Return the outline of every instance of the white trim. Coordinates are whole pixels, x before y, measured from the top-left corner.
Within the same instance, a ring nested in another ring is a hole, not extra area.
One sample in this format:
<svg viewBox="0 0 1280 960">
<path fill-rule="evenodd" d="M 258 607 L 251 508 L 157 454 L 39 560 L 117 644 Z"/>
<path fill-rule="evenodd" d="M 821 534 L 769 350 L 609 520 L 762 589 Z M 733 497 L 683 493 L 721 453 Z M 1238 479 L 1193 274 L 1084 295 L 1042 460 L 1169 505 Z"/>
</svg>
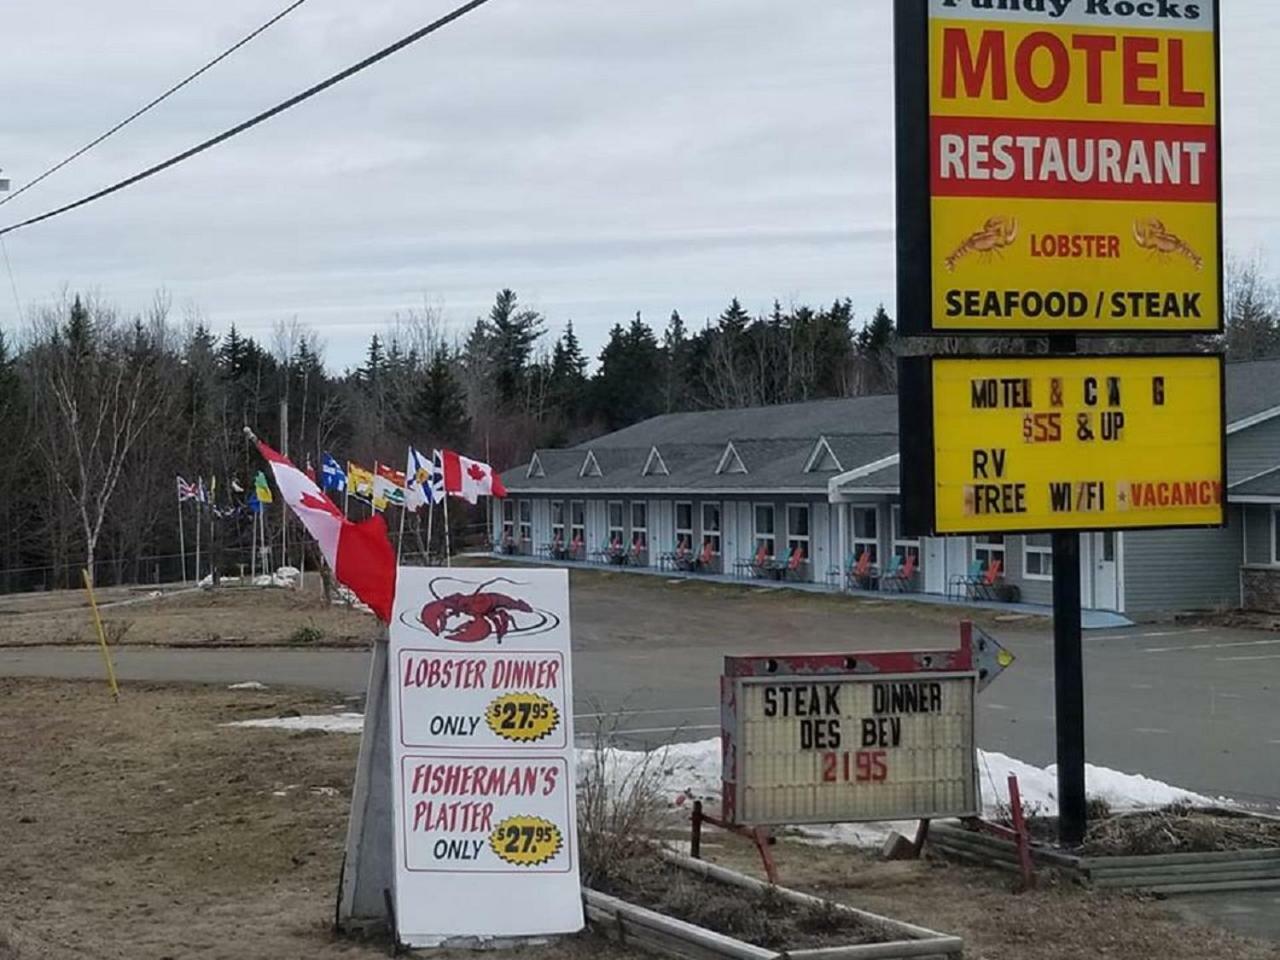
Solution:
<svg viewBox="0 0 1280 960">
<path fill-rule="evenodd" d="M 1273 467 L 1245 477 L 1241 479 L 1227 484 L 1227 491 L 1263 477 L 1275 473 L 1280 472 L 1280 466 L 1273 466 Z"/>
<path fill-rule="evenodd" d="M 889 503 L 890 544 L 890 554 L 895 555 L 900 546 L 906 549 L 915 548 L 917 567 L 920 566 L 923 556 L 923 538 L 918 536 L 914 538 L 900 536 L 900 521 L 902 513 L 902 503 Z"/>
<path fill-rule="evenodd" d="M 1050 566 L 1052 566 L 1053 549 L 1052 544 L 1052 535 L 1048 534 L 1050 541 L 1048 547 L 1038 546 L 1032 546 L 1029 541 L 1032 535 L 1022 535 L 1022 578 L 1030 581 L 1053 582 L 1053 573 L 1046 574 L 1042 573 L 1031 573 L 1028 568 L 1027 559 L 1031 552 L 1041 556 L 1047 554 L 1050 558 Z M 1047 534 L 1038 534 L 1043 537 Z"/>
<path fill-rule="evenodd" d="M 699 538 L 704 544 L 708 536 L 713 536 L 719 544 L 718 548 L 713 551 L 713 556 L 720 556 L 723 549 L 724 517 L 723 501 L 708 499 L 699 502 Z M 718 528 L 712 532 L 708 530 L 705 523 L 707 507 L 714 507 L 717 513 L 718 521 Z"/>
<path fill-rule="evenodd" d="M 1273 505 L 1271 509 L 1271 516 L 1269 532 L 1270 546 L 1270 566 L 1277 566 L 1278 562 L 1276 547 L 1276 526 L 1277 514 L 1280 513 L 1280 506 Z"/>
<path fill-rule="evenodd" d="M 1268 421 L 1280 415 L 1280 406 L 1275 406 L 1245 418 L 1228 424 L 1226 430 L 1227 435 L 1233 434 Z"/>
<path fill-rule="evenodd" d="M 808 473 L 816 471 L 820 455 L 824 451 L 834 464 L 837 472 L 842 472 L 843 468 L 825 436 L 820 436 L 804 466 L 803 472 Z"/>
<path fill-rule="evenodd" d="M 526 472 L 526 478 L 545 478 L 545 470 L 536 450 L 532 456 Z"/>
<path fill-rule="evenodd" d="M 751 522 L 752 534 L 749 556 L 754 557 L 759 549 L 759 540 L 763 539 L 758 528 L 758 520 L 757 511 L 759 507 L 766 507 L 770 509 L 773 520 L 772 529 L 767 538 L 773 543 L 773 550 L 768 556 L 772 559 L 777 559 L 777 526 L 776 505 L 775 501 L 753 501 L 751 505 L 752 524 Z"/>
<path fill-rule="evenodd" d="M 729 440 L 716 469 L 716 474 L 745 474 L 749 472 L 737 451 L 732 441 Z M 728 459 L 732 453 L 732 460 Z"/>
<path fill-rule="evenodd" d="M 850 531 L 849 544 L 856 562 L 859 555 L 858 544 L 874 544 L 873 563 L 880 564 L 884 562 L 883 551 L 879 548 L 883 545 L 882 536 L 883 532 L 880 511 L 880 503 L 855 502 L 848 505 L 849 533 Z M 875 520 L 875 532 L 873 537 L 858 536 L 857 532 L 856 515 L 857 510 L 868 510 L 873 513 Z"/>
<path fill-rule="evenodd" d="M 804 541 L 804 559 L 806 563 L 812 562 L 813 519 L 812 504 L 807 502 L 786 502 L 784 505 L 785 537 L 787 544 L 786 556 L 789 561 L 791 553 L 790 541 L 794 539 Z M 809 532 L 803 535 L 793 537 L 790 526 L 791 512 L 792 507 L 805 509 L 808 518 L 807 527 Z"/>
<path fill-rule="evenodd" d="M 1228 496 L 1228 503 L 1241 504 L 1260 504 L 1264 505 L 1271 504 L 1280 504 L 1280 496 L 1250 495 Z"/>
<path fill-rule="evenodd" d="M 618 543 L 625 545 L 628 526 L 628 519 L 625 500 L 605 500 L 605 545 L 612 545 L 614 541 L 614 532 L 618 534 Z M 612 523 L 612 508 L 615 504 L 619 506 L 619 526 L 615 527 Z"/>
<path fill-rule="evenodd" d="M 1123 614 L 1126 610 L 1125 583 L 1124 545 L 1125 541 L 1123 530 L 1115 530 L 1116 595 L 1117 607 L 1116 612 Z"/>
<path fill-rule="evenodd" d="M 592 477 L 602 477 L 602 472 L 600 467 L 593 451 L 588 450 L 585 457 L 579 472 L 579 478 Z"/>
<path fill-rule="evenodd" d="M 828 493 L 830 502 L 837 502 L 834 498 L 840 493 L 845 493 L 839 488 L 848 482 L 868 476 L 886 468 L 899 464 L 900 460 L 900 454 L 893 454 L 866 464 L 831 478 L 828 482 Z"/>
<path fill-rule="evenodd" d="M 665 476 L 669 476 L 669 470 L 656 445 L 652 447 L 642 471 L 642 476 L 660 475 Z M 655 459 L 657 462 L 657 467 L 652 469 Z"/>
<path fill-rule="evenodd" d="M 695 528 L 694 502 L 689 500 L 678 500 L 673 502 L 673 527 L 676 543 L 678 545 L 682 534 L 687 532 L 689 540 L 689 549 L 693 549 Z M 688 528 L 682 528 L 679 523 L 679 514 L 681 505 L 687 505 L 689 509 L 689 524 Z"/>
</svg>

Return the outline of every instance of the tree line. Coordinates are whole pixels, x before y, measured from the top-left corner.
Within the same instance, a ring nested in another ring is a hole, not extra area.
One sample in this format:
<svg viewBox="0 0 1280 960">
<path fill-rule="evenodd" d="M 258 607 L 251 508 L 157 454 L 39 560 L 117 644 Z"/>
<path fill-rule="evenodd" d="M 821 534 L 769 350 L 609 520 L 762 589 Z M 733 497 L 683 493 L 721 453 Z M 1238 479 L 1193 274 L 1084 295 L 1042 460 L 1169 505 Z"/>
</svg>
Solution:
<svg viewBox="0 0 1280 960">
<path fill-rule="evenodd" d="M 893 388 L 895 340 L 892 321 L 882 309 L 860 326 L 847 299 L 822 307 L 776 305 L 767 316 L 752 317 L 735 298 L 718 317 L 691 331 L 677 312 L 658 330 L 638 315 L 613 327 L 593 365 L 570 322 L 552 340 L 544 316 L 504 289 L 462 336 L 451 336 L 438 314 L 428 309 L 397 315 L 369 339 L 362 363 L 336 372 L 327 366 L 318 334 L 297 320 L 278 323 L 266 342 L 232 327 L 218 336 L 200 316 L 175 317 L 169 299 L 159 294 L 147 309 L 129 317 L 101 298 L 73 294 L 41 310 L 17 333 L 0 333 L 0 519 L 0 590 L 74 585 L 86 565 L 99 583 L 176 579 L 180 529 L 175 476 L 219 478 L 212 510 L 204 511 L 205 554 L 229 574 L 248 554 L 252 518 L 231 508 L 243 499 L 230 482 L 248 490 L 262 464 L 243 439 L 245 425 L 271 444 L 282 447 L 282 405 L 287 405 L 288 452 L 297 463 L 319 467 L 323 451 L 370 467 L 378 460 L 402 470 L 407 446 L 455 448 L 503 469 L 526 460 L 534 448 L 572 443 L 661 413 L 882 392 Z M 456 500 L 451 516 L 457 526 L 483 519 Z M 192 548 L 194 512 L 184 519 L 188 553 Z"/>
<path fill-rule="evenodd" d="M 146 558 L 176 555 L 180 538 L 175 476 L 220 478 L 216 502 L 230 508 L 232 478 L 247 490 L 262 464 L 244 441 L 243 427 L 281 447 L 281 406 L 288 404 L 288 453 L 299 463 L 317 466 L 325 450 L 370 467 L 378 460 L 401 469 L 407 446 L 455 448 L 502 469 L 525 461 L 535 447 L 569 445 L 662 413 L 753 406 L 893 391 L 896 357 L 903 352 L 973 350 L 966 340 L 913 343 L 899 339 L 883 306 L 861 323 L 846 298 L 825 306 L 775 304 L 767 314 L 753 317 L 736 298 L 717 316 L 690 327 L 676 311 L 658 328 L 639 315 L 613 326 L 592 364 L 571 321 L 553 339 L 546 318 L 504 289 L 461 336 L 450 335 L 437 312 L 425 309 L 397 315 L 370 337 L 362 363 L 336 372 L 326 366 L 323 345 L 314 330 L 295 320 L 276 324 L 267 342 L 245 335 L 234 326 L 217 336 L 199 315 L 176 319 L 165 295 L 131 317 L 95 296 L 69 296 L 37 313 L 17 334 L 0 334 L 0 528 L 0 589 L 72 584 L 86 563 L 100 582 L 148 581 L 157 573 Z M 1231 360 L 1280 356 L 1280 287 L 1259 260 L 1231 264 L 1225 336 L 1193 340 L 1194 349 L 1223 348 Z M 208 524 L 211 557 L 246 559 L 251 521 L 243 514 Z M 454 523 L 480 522 L 457 502 Z M 177 561 L 167 561 L 161 578 L 175 578 Z"/>
</svg>

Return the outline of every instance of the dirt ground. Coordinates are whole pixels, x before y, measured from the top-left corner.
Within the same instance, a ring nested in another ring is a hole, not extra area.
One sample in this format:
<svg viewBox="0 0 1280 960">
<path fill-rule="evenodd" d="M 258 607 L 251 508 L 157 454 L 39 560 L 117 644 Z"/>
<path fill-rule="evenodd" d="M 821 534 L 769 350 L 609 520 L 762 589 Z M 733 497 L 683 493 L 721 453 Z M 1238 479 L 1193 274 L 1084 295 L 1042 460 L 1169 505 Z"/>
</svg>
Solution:
<svg viewBox="0 0 1280 960">
<path fill-rule="evenodd" d="M 966 957 L 987 960 L 1092 960 L 1096 958 L 1180 960 L 1275 960 L 1280 954 L 1277 944 L 1246 940 L 1210 927 L 1193 926 L 1178 918 L 1159 901 L 1121 892 L 1096 893 L 1046 875 L 1040 889 L 1013 895 L 1011 878 L 997 871 L 951 864 L 942 861 L 880 862 L 868 852 L 840 847 L 821 848 L 783 838 L 773 849 L 783 885 L 839 900 L 867 910 L 965 938 Z M 757 853 L 747 841 L 727 836 L 711 848 L 704 839 L 703 852 L 706 858 L 763 878 Z"/>
<path fill-rule="evenodd" d="M 98 597 L 104 628 L 111 645 L 246 646 L 366 646 L 380 629 L 372 616 L 349 607 L 325 604 L 318 582 L 309 578 L 305 590 L 227 586 L 217 590 L 169 590 L 157 596 L 152 591 L 115 588 L 102 591 Z M 0 646 L 96 643 L 96 635 L 84 591 L 60 591 L 0 596 Z"/>
<path fill-rule="evenodd" d="M 613 572 L 575 569 L 571 572 L 574 615 L 579 622 L 600 620 L 595 614 L 605 610 L 615 622 L 627 622 L 627 611 L 634 611 L 650 642 L 662 641 L 663 624 L 682 635 L 709 629 L 732 634 L 738 626 L 748 631 L 766 622 L 804 636 L 847 627 L 849 613 L 856 610 L 860 623 L 892 622 L 897 630 L 912 624 L 953 625 L 958 617 L 953 607 L 845 595 L 756 588 L 749 586 Z M 154 591 L 149 589 L 110 588 L 99 593 L 105 630 L 112 645 L 243 646 L 313 646 L 364 647 L 380 629 L 371 615 L 347 607 L 325 605 L 317 577 L 308 576 L 304 590 L 227 586 L 218 590 Z M 96 637 L 83 590 L 0 596 L 0 647 L 96 643 Z M 972 609 L 964 614 L 981 625 L 1010 629 L 1043 627 L 1044 620 L 1033 616 Z M 658 623 L 647 615 L 658 601 L 665 615 Z"/>
<path fill-rule="evenodd" d="M 0 960 L 144 958 L 267 960 L 385 957 L 389 944 L 344 943 L 330 934 L 358 738 L 350 735 L 220 728 L 226 721 L 279 714 L 289 708 L 312 713 L 330 711 L 339 698 L 309 693 L 231 691 L 206 687 L 123 685 L 120 704 L 113 704 L 103 684 L 0 680 L 0 863 Z M 591 936 L 503 956 L 622 960 L 633 956 Z"/>
<path fill-rule="evenodd" d="M 0 679 L 0 858 L 0 960 L 196 957 L 235 960 L 386 956 L 387 944 L 335 941 L 330 928 L 358 738 L 348 735 L 223 728 L 225 722 L 297 711 L 317 714 L 339 708 L 339 697 L 307 692 L 227 690 L 215 687 L 123 685 L 120 704 L 113 704 L 103 684 Z M 1065 884 L 1011 897 L 1006 877 L 992 872 L 937 863 L 884 864 L 848 848 L 822 849 L 784 839 L 775 849 L 784 883 L 966 938 L 969 957 L 996 960 L 1081 960 L 1103 956 L 1189 960 L 1207 957 L 1255 960 L 1277 957 L 1276 945 L 1250 942 L 1178 921 L 1159 903 L 1124 895 L 1094 895 Z M 624 960 L 638 955 L 587 936 L 505 955 L 520 960 Z M 705 850 L 710 858 L 760 874 L 752 847 L 731 837 L 708 835 Z"/>
</svg>

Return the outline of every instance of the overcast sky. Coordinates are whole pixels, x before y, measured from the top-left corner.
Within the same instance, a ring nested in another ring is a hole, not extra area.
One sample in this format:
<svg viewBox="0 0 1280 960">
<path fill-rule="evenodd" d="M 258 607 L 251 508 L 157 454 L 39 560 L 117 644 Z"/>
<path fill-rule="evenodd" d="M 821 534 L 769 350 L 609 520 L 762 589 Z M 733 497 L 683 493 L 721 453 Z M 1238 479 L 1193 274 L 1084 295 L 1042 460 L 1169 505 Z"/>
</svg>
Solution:
<svg viewBox="0 0 1280 960">
<path fill-rule="evenodd" d="M 267 340 L 274 321 L 295 317 L 319 331 L 333 368 L 357 362 L 369 335 L 400 311 L 431 304 L 460 331 L 507 285 L 544 313 L 554 334 L 571 318 L 594 356 L 611 325 L 639 312 L 660 327 L 673 308 L 698 326 L 736 294 L 752 312 L 765 312 L 773 300 L 817 303 L 848 295 L 864 318 L 882 299 L 893 309 L 892 94 L 890 0 L 493 0 L 478 12 L 300 107 L 138 187 L 5 238 L 23 311 L 54 299 L 66 287 L 92 290 L 130 310 L 164 287 L 180 311 L 198 308 L 218 332 L 232 324 Z M 215 4 L 146 0 L 51 0 L 5 4 L 0 44 L 0 166 L 16 187 L 129 113 L 285 6 L 285 0 L 223 0 Z M 220 131 L 408 33 L 454 6 L 441 0 L 310 0 L 285 20 L 106 144 L 0 210 L 2 225 L 76 198 Z M 1224 4 L 1226 231 L 1232 250 L 1267 250 L 1280 270 L 1280 123 L 1273 64 L 1280 49 L 1280 2 L 1237 0 Z M 14 326 L 18 309 L 0 277 L 0 325 Z"/>
</svg>

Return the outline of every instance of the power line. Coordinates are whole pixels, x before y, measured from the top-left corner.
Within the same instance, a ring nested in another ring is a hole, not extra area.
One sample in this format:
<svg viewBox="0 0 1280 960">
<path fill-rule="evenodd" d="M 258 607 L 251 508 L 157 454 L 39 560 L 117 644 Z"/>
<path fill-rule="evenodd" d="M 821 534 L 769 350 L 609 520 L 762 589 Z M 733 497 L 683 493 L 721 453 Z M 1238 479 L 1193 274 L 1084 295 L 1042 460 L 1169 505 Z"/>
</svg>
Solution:
<svg viewBox="0 0 1280 960">
<path fill-rule="evenodd" d="M 268 29 L 307 1 L 295 0 L 290 5 L 226 50 L 102 134 L 0 201 L 0 207 L 11 201 L 89 151 L 196 79 Z"/>
<path fill-rule="evenodd" d="M 271 108 L 179 154 L 92 194 L 42 214 L 10 225 L 0 229 L 0 237 L 17 230 L 55 217 L 110 195 L 153 176 L 260 124 L 362 71 L 484 5 L 490 0 L 471 0 L 444 16 L 370 56 Z"/>
</svg>

